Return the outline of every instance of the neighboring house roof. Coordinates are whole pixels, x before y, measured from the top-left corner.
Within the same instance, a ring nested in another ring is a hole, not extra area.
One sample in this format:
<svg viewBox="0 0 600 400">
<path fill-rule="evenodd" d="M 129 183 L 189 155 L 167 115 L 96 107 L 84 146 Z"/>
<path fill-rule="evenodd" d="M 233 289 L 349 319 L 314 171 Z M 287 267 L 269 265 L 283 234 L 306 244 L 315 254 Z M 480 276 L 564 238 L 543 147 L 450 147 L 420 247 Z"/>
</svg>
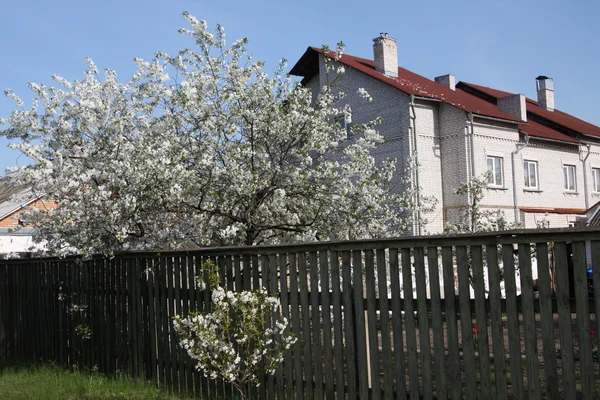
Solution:
<svg viewBox="0 0 600 400">
<path fill-rule="evenodd" d="M 31 203 L 40 198 L 40 196 L 36 196 L 30 189 L 22 185 L 17 184 L 10 174 L 0 178 L 0 220 L 5 218 Z"/>
<path fill-rule="evenodd" d="M 534 129 L 530 129 L 532 136 L 538 136 L 575 143 L 582 143 L 566 133 L 570 133 L 571 135 L 579 133 L 585 135 L 600 137 L 600 127 L 596 126 L 557 109 L 553 111 L 549 111 L 539 105 L 537 101 L 527 98 L 526 101 L 526 108 L 528 115 L 528 123 L 531 127 L 538 126 Z M 475 95 L 482 94 L 490 101 L 495 103 L 498 98 L 512 95 L 512 93 L 461 81 L 457 84 L 457 88 L 471 93 Z M 525 133 L 529 133 L 527 124 L 518 127 Z M 540 124 L 535 120 L 543 120 L 548 126 Z"/>
<path fill-rule="evenodd" d="M 376 71 L 374 61 L 344 54 L 337 60 L 342 64 L 353 68 L 391 86 L 411 95 L 428 98 L 444 102 L 470 113 L 516 122 L 522 120 L 499 110 L 497 106 L 463 91 L 454 90 L 400 67 L 398 69 L 398 77 L 391 77 Z M 304 54 L 291 70 L 290 74 L 304 77 L 309 79 L 317 73 L 319 68 L 318 55 L 326 53 L 321 48 L 309 47 Z M 326 55 L 333 59 L 337 53 L 329 51 Z"/>
<path fill-rule="evenodd" d="M 27 227 L 23 227 L 17 230 L 16 230 L 12 228 L 0 228 L 0 237 L 5 236 L 30 236 L 34 233 L 34 228 Z"/>
<path fill-rule="evenodd" d="M 586 214 L 589 216 L 585 224 L 587 226 L 592 226 L 596 227 L 600 226 L 600 201 L 599 201 L 587 210 Z"/>
</svg>

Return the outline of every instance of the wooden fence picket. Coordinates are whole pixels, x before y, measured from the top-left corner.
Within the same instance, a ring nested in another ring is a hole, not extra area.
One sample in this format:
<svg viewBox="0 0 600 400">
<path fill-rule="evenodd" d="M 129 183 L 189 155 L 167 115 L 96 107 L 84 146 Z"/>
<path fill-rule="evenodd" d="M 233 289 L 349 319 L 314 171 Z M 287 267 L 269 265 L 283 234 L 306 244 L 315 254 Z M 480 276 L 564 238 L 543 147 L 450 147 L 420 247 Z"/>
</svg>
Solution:
<svg viewBox="0 0 600 400">
<path fill-rule="evenodd" d="M 376 253 L 377 265 L 377 289 L 379 304 L 381 331 L 381 352 L 383 375 L 383 399 L 390 400 L 394 398 L 394 359 L 391 344 L 391 337 L 389 309 L 389 300 L 387 283 L 389 275 L 386 270 L 387 262 L 386 264 L 385 249 L 378 249 Z"/>
<path fill-rule="evenodd" d="M 367 330 L 368 360 L 367 369 L 367 373 L 369 380 L 368 384 L 371 391 L 371 398 L 374 400 L 381 400 L 381 389 L 379 379 L 380 374 L 379 347 L 379 331 L 377 328 L 377 322 L 378 318 L 377 311 L 375 281 L 375 265 L 374 252 L 371 250 L 365 250 L 365 267 L 364 269 L 367 305 L 366 310 L 367 315 L 365 326 Z M 356 329 L 360 329 L 359 325 Z"/>
<path fill-rule="evenodd" d="M 404 294 L 404 305 L 407 349 L 408 357 L 409 381 L 410 385 L 409 388 L 410 396 L 412 400 L 420 398 L 419 371 L 417 345 L 416 328 L 413 301 L 413 288 L 412 279 L 413 275 L 410 248 L 401 248 L 402 262 L 402 270 Z"/>
<path fill-rule="evenodd" d="M 567 248 L 566 243 L 554 243 L 556 282 L 556 296 L 558 303 L 558 319 L 560 335 L 561 368 L 563 380 L 563 389 L 562 394 L 565 399 L 576 399 L 575 364 L 573 350 L 572 323 L 569 296 L 569 276 L 567 267 L 568 263 Z"/>
<path fill-rule="evenodd" d="M 420 247 L 414 247 L 413 252 L 415 275 L 418 324 L 419 332 L 420 358 L 421 368 L 423 399 L 428 400 L 433 400 L 433 386 L 432 375 L 433 377 L 431 350 L 431 342 L 430 344 L 431 333 L 429 329 L 429 321 L 427 301 L 428 300 L 426 284 L 426 278 L 424 258 L 424 249 Z"/>
<path fill-rule="evenodd" d="M 521 359 L 520 333 L 519 329 L 517 303 L 517 294 L 515 276 L 515 272 L 513 248 L 513 244 L 506 244 L 502 246 L 502 257 L 504 269 L 506 300 L 506 304 L 507 324 L 509 341 L 510 365 L 510 373 L 512 393 L 515 398 L 524 398 L 523 379 L 523 375 Z"/>
<path fill-rule="evenodd" d="M 506 372 L 505 348 L 503 322 L 501 304 L 501 291 L 500 284 L 501 280 L 497 245 L 486 245 L 486 251 L 488 271 L 490 307 L 490 321 L 493 347 L 494 361 L 495 397 L 499 399 L 508 399 Z"/>
<path fill-rule="evenodd" d="M 493 398 L 493 393 L 491 379 L 490 358 L 489 349 L 488 326 L 486 308 L 485 285 L 483 270 L 483 250 L 481 246 L 474 245 L 470 247 L 471 257 L 472 277 L 475 295 L 475 306 L 476 324 L 473 329 L 473 333 L 477 339 L 477 349 L 479 361 L 479 369 L 481 388 L 481 394 L 482 398 Z"/>
<path fill-rule="evenodd" d="M 476 376 L 476 364 L 475 359 L 473 330 L 472 315 L 470 303 L 470 273 L 467 246 L 456 246 L 456 259 L 458 270 L 458 277 L 461 330 L 463 361 L 463 366 L 465 373 L 465 397 L 469 399 L 475 399 L 477 394 L 476 385 L 477 381 Z"/>
</svg>

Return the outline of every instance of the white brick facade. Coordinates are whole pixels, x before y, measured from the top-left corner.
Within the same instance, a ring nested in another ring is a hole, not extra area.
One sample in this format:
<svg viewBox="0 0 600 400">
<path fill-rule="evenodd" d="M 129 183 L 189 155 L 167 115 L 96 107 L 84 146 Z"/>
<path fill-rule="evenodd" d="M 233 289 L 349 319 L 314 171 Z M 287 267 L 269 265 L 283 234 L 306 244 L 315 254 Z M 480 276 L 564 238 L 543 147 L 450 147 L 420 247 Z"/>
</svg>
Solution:
<svg viewBox="0 0 600 400">
<path fill-rule="evenodd" d="M 423 226 L 414 228 L 413 234 L 442 232 L 446 224 L 456 222 L 461 208 L 467 204 L 467 197 L 455 194 L 456 187 L 474 176 L 480 176 L 488 170 L 488 158 L 501 165 L 501 172 L 484 196 L 480 207 L 491 210 L 503 210 L 507 221 L 513 222 L 516 216 L 524 228 L 535 228 L 540 221 L 545 221 L 552 227 L 565 227 L 584 218 L 584 211 L 600 200 L 600 187 L 594 187 L 593 169 L 597 167 L 600 178 L 600 140 L 587 137 L 585 141 L 554 141 L 527 135 L 520 129 L 527 118 L 524 95 L 498 97 L 497 109 L 516 116 L 516 120 L 489 117 L 465 111 L 465 107 L 443 99 L 412 96 L 388 83 L 389 77 L 378 78 L 364 72 L 346 66 L 346 72 L 337 82 L 336 89 L 348 94 L 344 101 L 353 109 L 352 122 L 358 124 L 382 117 L 380 132 L 387 140 L 374 151 L 377 161 L 393 157 L 397 159 L 398 178 L 395 183 L 396 190 L 404 190 L 400 174 L 415 153 L 418 173 L 413 170 L 411 178 L 414 185 L 417 179 L 422 195 L 435 197 L 439 203 L 432 212 L 423 216 L 428 222 Z M 335 73 L 326 74 L 323 54 L 319 54 L 318 72 L 304 81 L 305 85 L 315 92 L 322 86 L 331 83 L 336 77 Z M 575 190 L 565 190 L 564 165 L 574 167 Z M 524 170 L 526 160 L 531 170 L 535 169 L 534 185 L 526 186 Z M 374 99 L 368 103 L 356 93 L 359 88 L 364 88 Z M 398 80 L 403 78 L 400 68 Z"/>
</svg>

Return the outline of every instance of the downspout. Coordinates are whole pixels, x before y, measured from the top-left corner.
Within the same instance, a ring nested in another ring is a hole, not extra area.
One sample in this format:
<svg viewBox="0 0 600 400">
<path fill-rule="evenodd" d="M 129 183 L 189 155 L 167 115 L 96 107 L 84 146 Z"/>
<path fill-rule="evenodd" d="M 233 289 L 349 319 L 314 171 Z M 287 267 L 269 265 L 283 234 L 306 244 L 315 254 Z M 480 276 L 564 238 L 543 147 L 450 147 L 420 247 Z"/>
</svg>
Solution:
<svg viewBox="0 0 600 400">
<path fill-rule="evenodd" d="M 475 162 L 474 140 L 474 118 L 473 113 L 469 113 L 469 120 L 471 128 L 470 139 L 470 144 L 471 150 L 470 148 L 471 158 L 471 170 L 472 178 L 476 177 Z"/>
<path fill-rule="evenodd" d="M 515 163 L 515 157 L 518 152 L 524 148 L 529 146 L 529 135 L 525 134 L 525 143 L 522 145 L 517 144 L 517 148 L 511 153 L 512 175 L 514 207 L 514 215 L 515 223 L 520 223 L 518 203 L 517 186 L 516 176 L 515 169 L 516 168 Z"/>
<path fill-rule="evenodd" d="M 467 117 L 469 118 L 468 122 L 470 125 L 469 143 L 470 149 L 470 164 L 471 176 L 468 181 L 476 177 L 475 162 L 474 139 L 474 118 L 473 113 L 469 112 Z M 474 229 L 473 219 L 470 215 L 471 211 L 471 191 L 469 190 L 467 194 L 467 201 L 469 213 L 470 229 L 472 232 Z"/>
<path fill-rule="evenodd" d="M 416 211 L 416 232 L 418 236 L 421 236 L 421 221 L 420 198 L 420 186 L 419 173 L 418 152 L 417 135 L 416 122 L 415 99 L 415 95 L 410 95 L 410 106 L 412 110 L 412 116 L 410 117 L 412 120 L 413 141 L 414 173 L 414 183 Z"/>
<path fill-rule="evenodd" d="M 591 144 L 586 144 L 587 150 L 587 154 L 583 160 L 583 169 L 584 187 L 584 191 L 585 209 L 588 210 L 589 208 L 589 203 L 588 194 L 589 192 L 587 180 L 587 160 L 591 153 Z"/>
</svg>

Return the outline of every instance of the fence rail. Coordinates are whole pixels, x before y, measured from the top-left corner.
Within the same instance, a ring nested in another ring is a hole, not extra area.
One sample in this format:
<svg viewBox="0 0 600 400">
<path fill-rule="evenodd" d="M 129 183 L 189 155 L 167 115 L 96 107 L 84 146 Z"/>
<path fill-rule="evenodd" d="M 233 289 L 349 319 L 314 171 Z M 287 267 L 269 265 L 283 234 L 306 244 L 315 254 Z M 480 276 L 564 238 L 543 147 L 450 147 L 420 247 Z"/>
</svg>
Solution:
<svg viewBox="0 0 600 400">
<path fill-rule="evenodd" d="M 51 360 L 67 366 L 94 367 L 110 375 L 119 372 L 154 380 L 161 386 L 180 393 L 196 393 L 207 398 L 236 396 L 232 387 L 218 380 L 205 379 L 178 344 L 171 318 L 176 315 L 210 311 L 210 293 L 193 285 L 203 262 L 211 259 L 220 268 L 223 286 L 236 291 L 264 288 L 281 297 L 281 313 L 291 321 L 291 329 L 299 340 L 287 353 L 275 376 L 261 376 L 262 384 L 250 393 L 255 398 L 365 399 L 420 398 L 595 398 L 600 396 L 600 368 L 597 351 L 600 330 L 595 316 L 600 310 L 600 267 L 594 268 L 593 278 L 588 277 L 588 266 L 600 266 L 600 231 L 587 229 L 523 231 L 465 236 L 415 238 L 243 248 L 206 249 L 190 252 L 144 252 L 119 254 L 112 258 L 3 260 L 0 264 L 0 360 Z"/>
</svg>

